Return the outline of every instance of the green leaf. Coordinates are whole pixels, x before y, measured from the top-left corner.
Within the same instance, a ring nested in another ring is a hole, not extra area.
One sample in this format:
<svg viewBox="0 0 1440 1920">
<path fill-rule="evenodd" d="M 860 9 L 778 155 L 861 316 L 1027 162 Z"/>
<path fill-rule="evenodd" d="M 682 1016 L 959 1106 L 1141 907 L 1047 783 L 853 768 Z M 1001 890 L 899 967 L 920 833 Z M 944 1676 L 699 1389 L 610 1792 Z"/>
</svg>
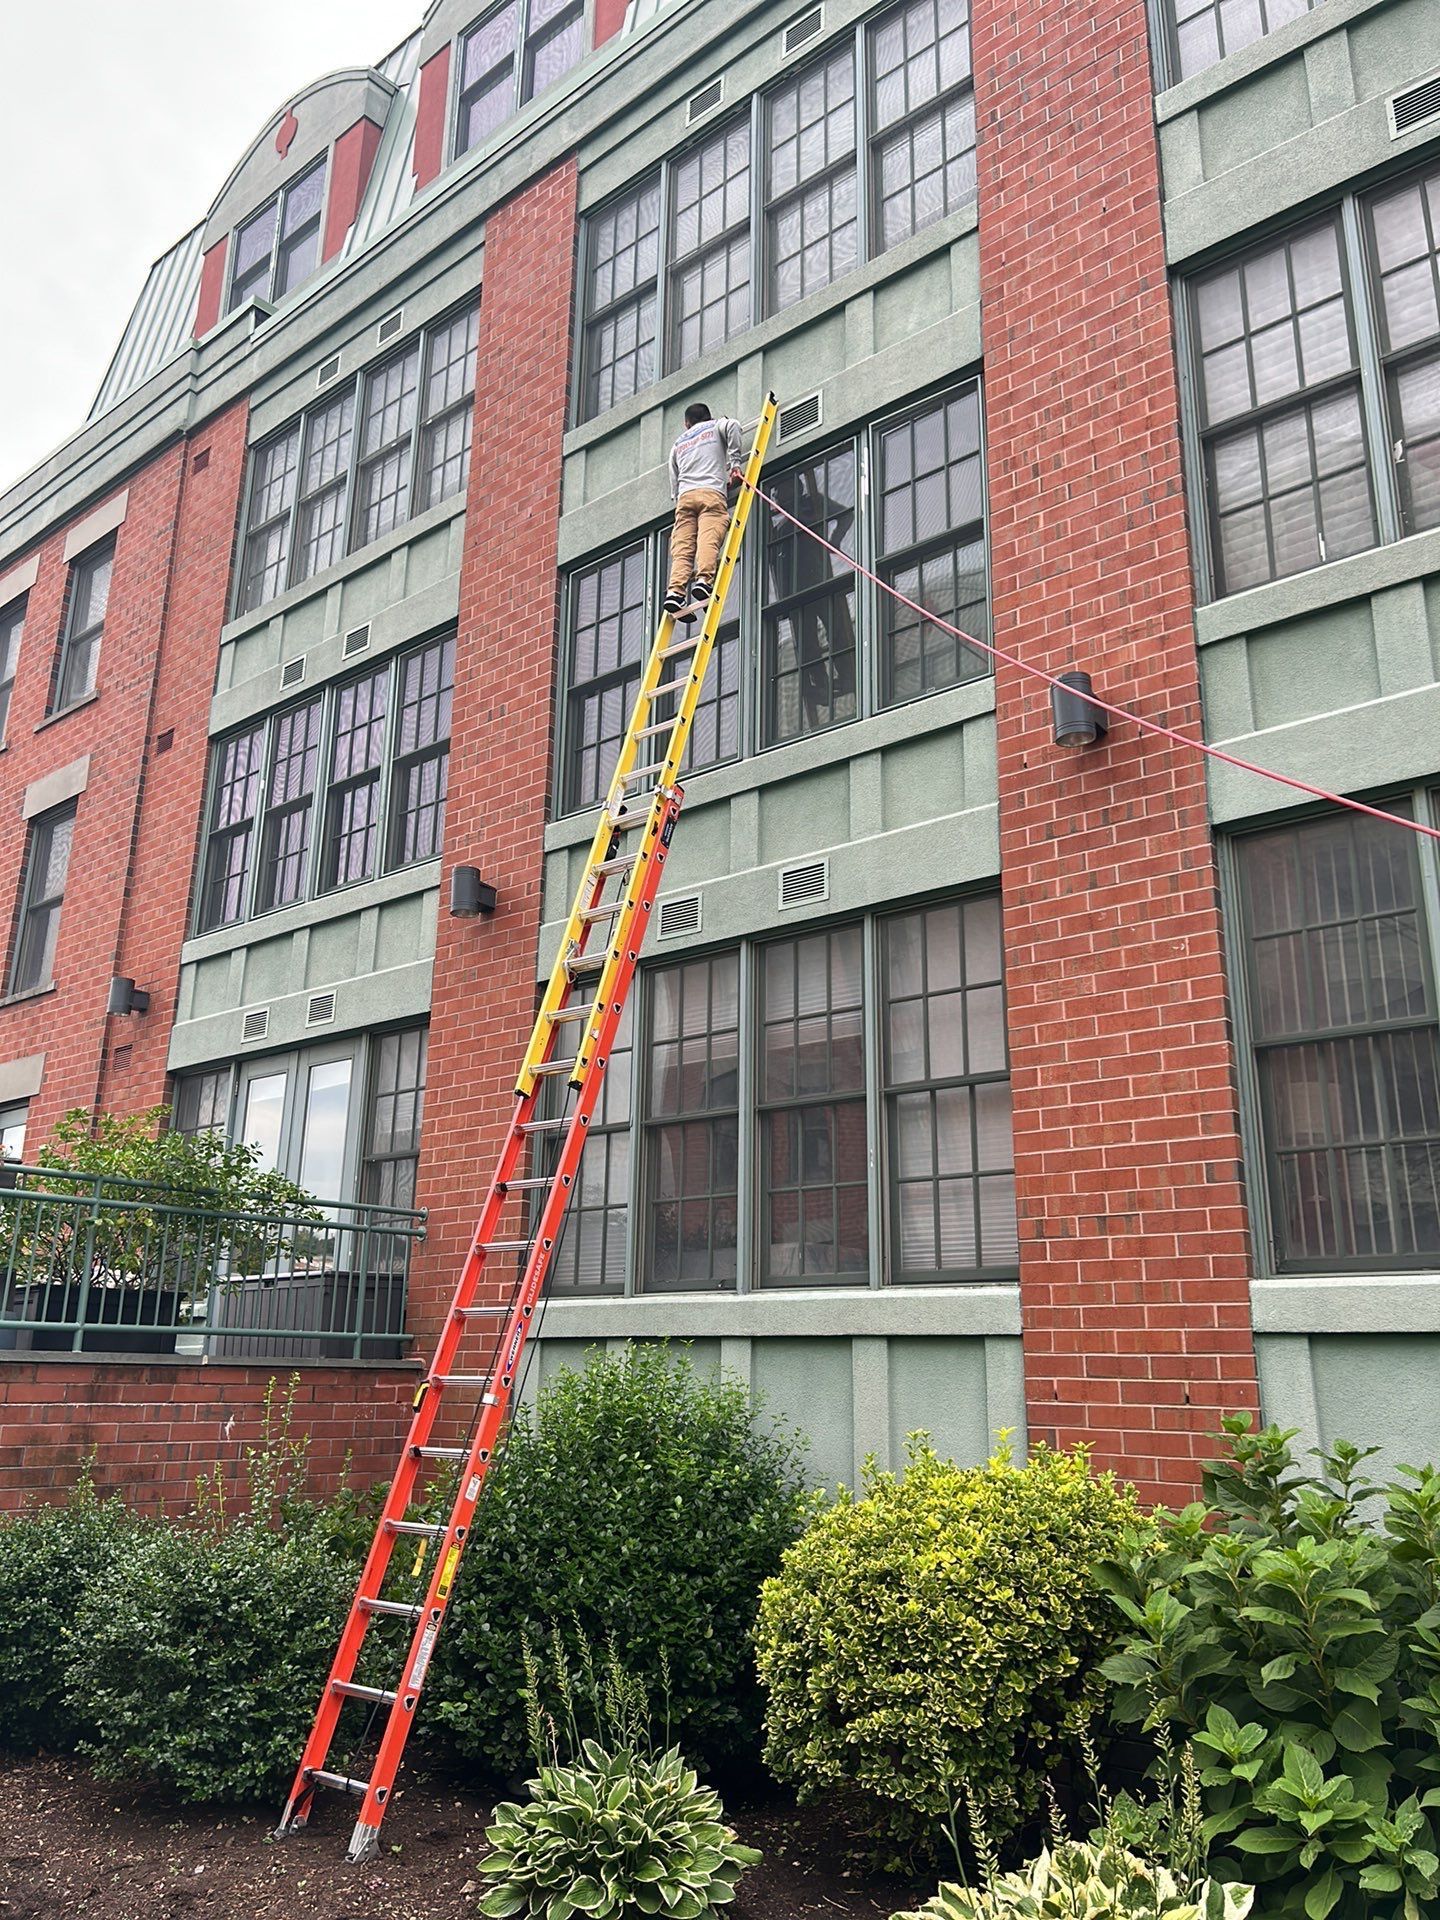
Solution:
<svg viewBox="0 0 1440 1920">
<path fill-rule="evenodd" d="M 1233 1836 L 1229 1844 L 1247 1853 L 1266 1856 L 1277 1856 L 1291 1853 L 1295 1847 L 1293 1839 L 1272 1828 L 1248 1828 Z"/>
<path fill-rule="evenodd" d="M 512 1883 L 491 1889 L 479 1902 L 479 1911 L 491 1920 L 506 1920 L 522 1911 L 527 1905 L 528 1897 L 524 1889 Z"/>
<path fill-rule="evenodd" d="M 1317 1879 L 1313 1882 L 1305 1894 L 1304 1907 L 1309 1920 L 1325 1920 L 1342 1896 L 1345 1883 L 1332 1865 Z"/>
<path fill-rule="evenodd" d="M 1331 1729 L 1337 1741 L 1349 1752 L 1364 1753 L 1382 1745 L 1385 1739 L 1381 1728 L 1378 1708 L 1368 1701 L 1342 1707 L 1331 1722 Z"/>
</svg>

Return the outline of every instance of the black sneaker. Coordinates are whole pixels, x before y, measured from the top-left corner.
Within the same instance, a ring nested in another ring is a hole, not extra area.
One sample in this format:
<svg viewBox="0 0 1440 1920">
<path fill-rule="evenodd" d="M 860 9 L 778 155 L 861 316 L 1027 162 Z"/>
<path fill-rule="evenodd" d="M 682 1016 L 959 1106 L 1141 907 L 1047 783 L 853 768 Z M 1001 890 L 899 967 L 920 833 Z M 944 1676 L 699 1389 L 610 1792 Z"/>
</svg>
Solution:
<svg viewBox="0 0 1440 1920">
<path fill-rule="evenodd" d="M 678 590 L 670 590 L 665 595 L 662 603 L 663 611 L 672 617 L 679 614 L 686 605 L 686 597 L 684 593 Z"/>
<path fill-rule="evenodd" d="M 711 593 L 711 582 L 697 578 L 691 581 L 690 592 L 690 600 L 693 605 L 704 605 L 708 600 Z"/>
</svg>

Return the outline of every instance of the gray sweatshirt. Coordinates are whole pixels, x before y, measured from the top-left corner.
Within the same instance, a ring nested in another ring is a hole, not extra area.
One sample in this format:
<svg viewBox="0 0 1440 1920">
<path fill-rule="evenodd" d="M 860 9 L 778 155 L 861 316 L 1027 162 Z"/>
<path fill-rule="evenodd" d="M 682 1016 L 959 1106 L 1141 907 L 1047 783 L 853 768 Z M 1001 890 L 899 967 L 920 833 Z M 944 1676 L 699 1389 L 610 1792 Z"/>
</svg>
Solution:
<svg viewBox="0 0 1440 1920">
<path fill-rule="evenodd" d="M 706 489 L 725 493 L 730 469 L 741 465 L 741 431 L 738 421 L 721 417 L 698 423 L 684 430 L 673 445 L 669 465 L 672 499 L 676 500 L 688 490 Z"/>
</svg>

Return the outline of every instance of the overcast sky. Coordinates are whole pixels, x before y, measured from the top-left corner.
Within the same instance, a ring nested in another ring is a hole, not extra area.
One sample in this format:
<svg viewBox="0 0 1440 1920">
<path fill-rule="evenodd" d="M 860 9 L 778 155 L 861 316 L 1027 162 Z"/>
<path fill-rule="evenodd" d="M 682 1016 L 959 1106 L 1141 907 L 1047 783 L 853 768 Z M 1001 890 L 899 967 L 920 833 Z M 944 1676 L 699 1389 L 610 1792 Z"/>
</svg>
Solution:
<svg viewBox="0 0 1440 1920">
<path fill-rule="evenodd" d="M 0 67 L 8 83 L 0 127 L 0 492 L 81 426 L 152 261 L 199 221 L 234 163 L 272 113 L 305 84 L 336 67 L 375 64 L 419 23 L 426 0 L 0 0 Z"/>
</svg>

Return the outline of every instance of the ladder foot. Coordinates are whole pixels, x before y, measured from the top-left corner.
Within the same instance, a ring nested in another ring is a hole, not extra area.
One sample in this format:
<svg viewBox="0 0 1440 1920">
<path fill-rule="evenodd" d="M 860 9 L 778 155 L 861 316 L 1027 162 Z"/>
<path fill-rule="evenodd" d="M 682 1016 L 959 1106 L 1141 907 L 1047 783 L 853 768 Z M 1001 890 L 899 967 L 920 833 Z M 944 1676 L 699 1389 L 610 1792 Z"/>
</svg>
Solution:
<svg viewBox="0 0 1440 1920">
<path fill-rule="evenodd" d="M 373 1856 L 378 1851 L 378 1825 L 371 1826 L 362 1820 L 357 1822 L 347 1852 L 347 1858 L 350 1863 L 357 1864 Z"/>
</svg>

